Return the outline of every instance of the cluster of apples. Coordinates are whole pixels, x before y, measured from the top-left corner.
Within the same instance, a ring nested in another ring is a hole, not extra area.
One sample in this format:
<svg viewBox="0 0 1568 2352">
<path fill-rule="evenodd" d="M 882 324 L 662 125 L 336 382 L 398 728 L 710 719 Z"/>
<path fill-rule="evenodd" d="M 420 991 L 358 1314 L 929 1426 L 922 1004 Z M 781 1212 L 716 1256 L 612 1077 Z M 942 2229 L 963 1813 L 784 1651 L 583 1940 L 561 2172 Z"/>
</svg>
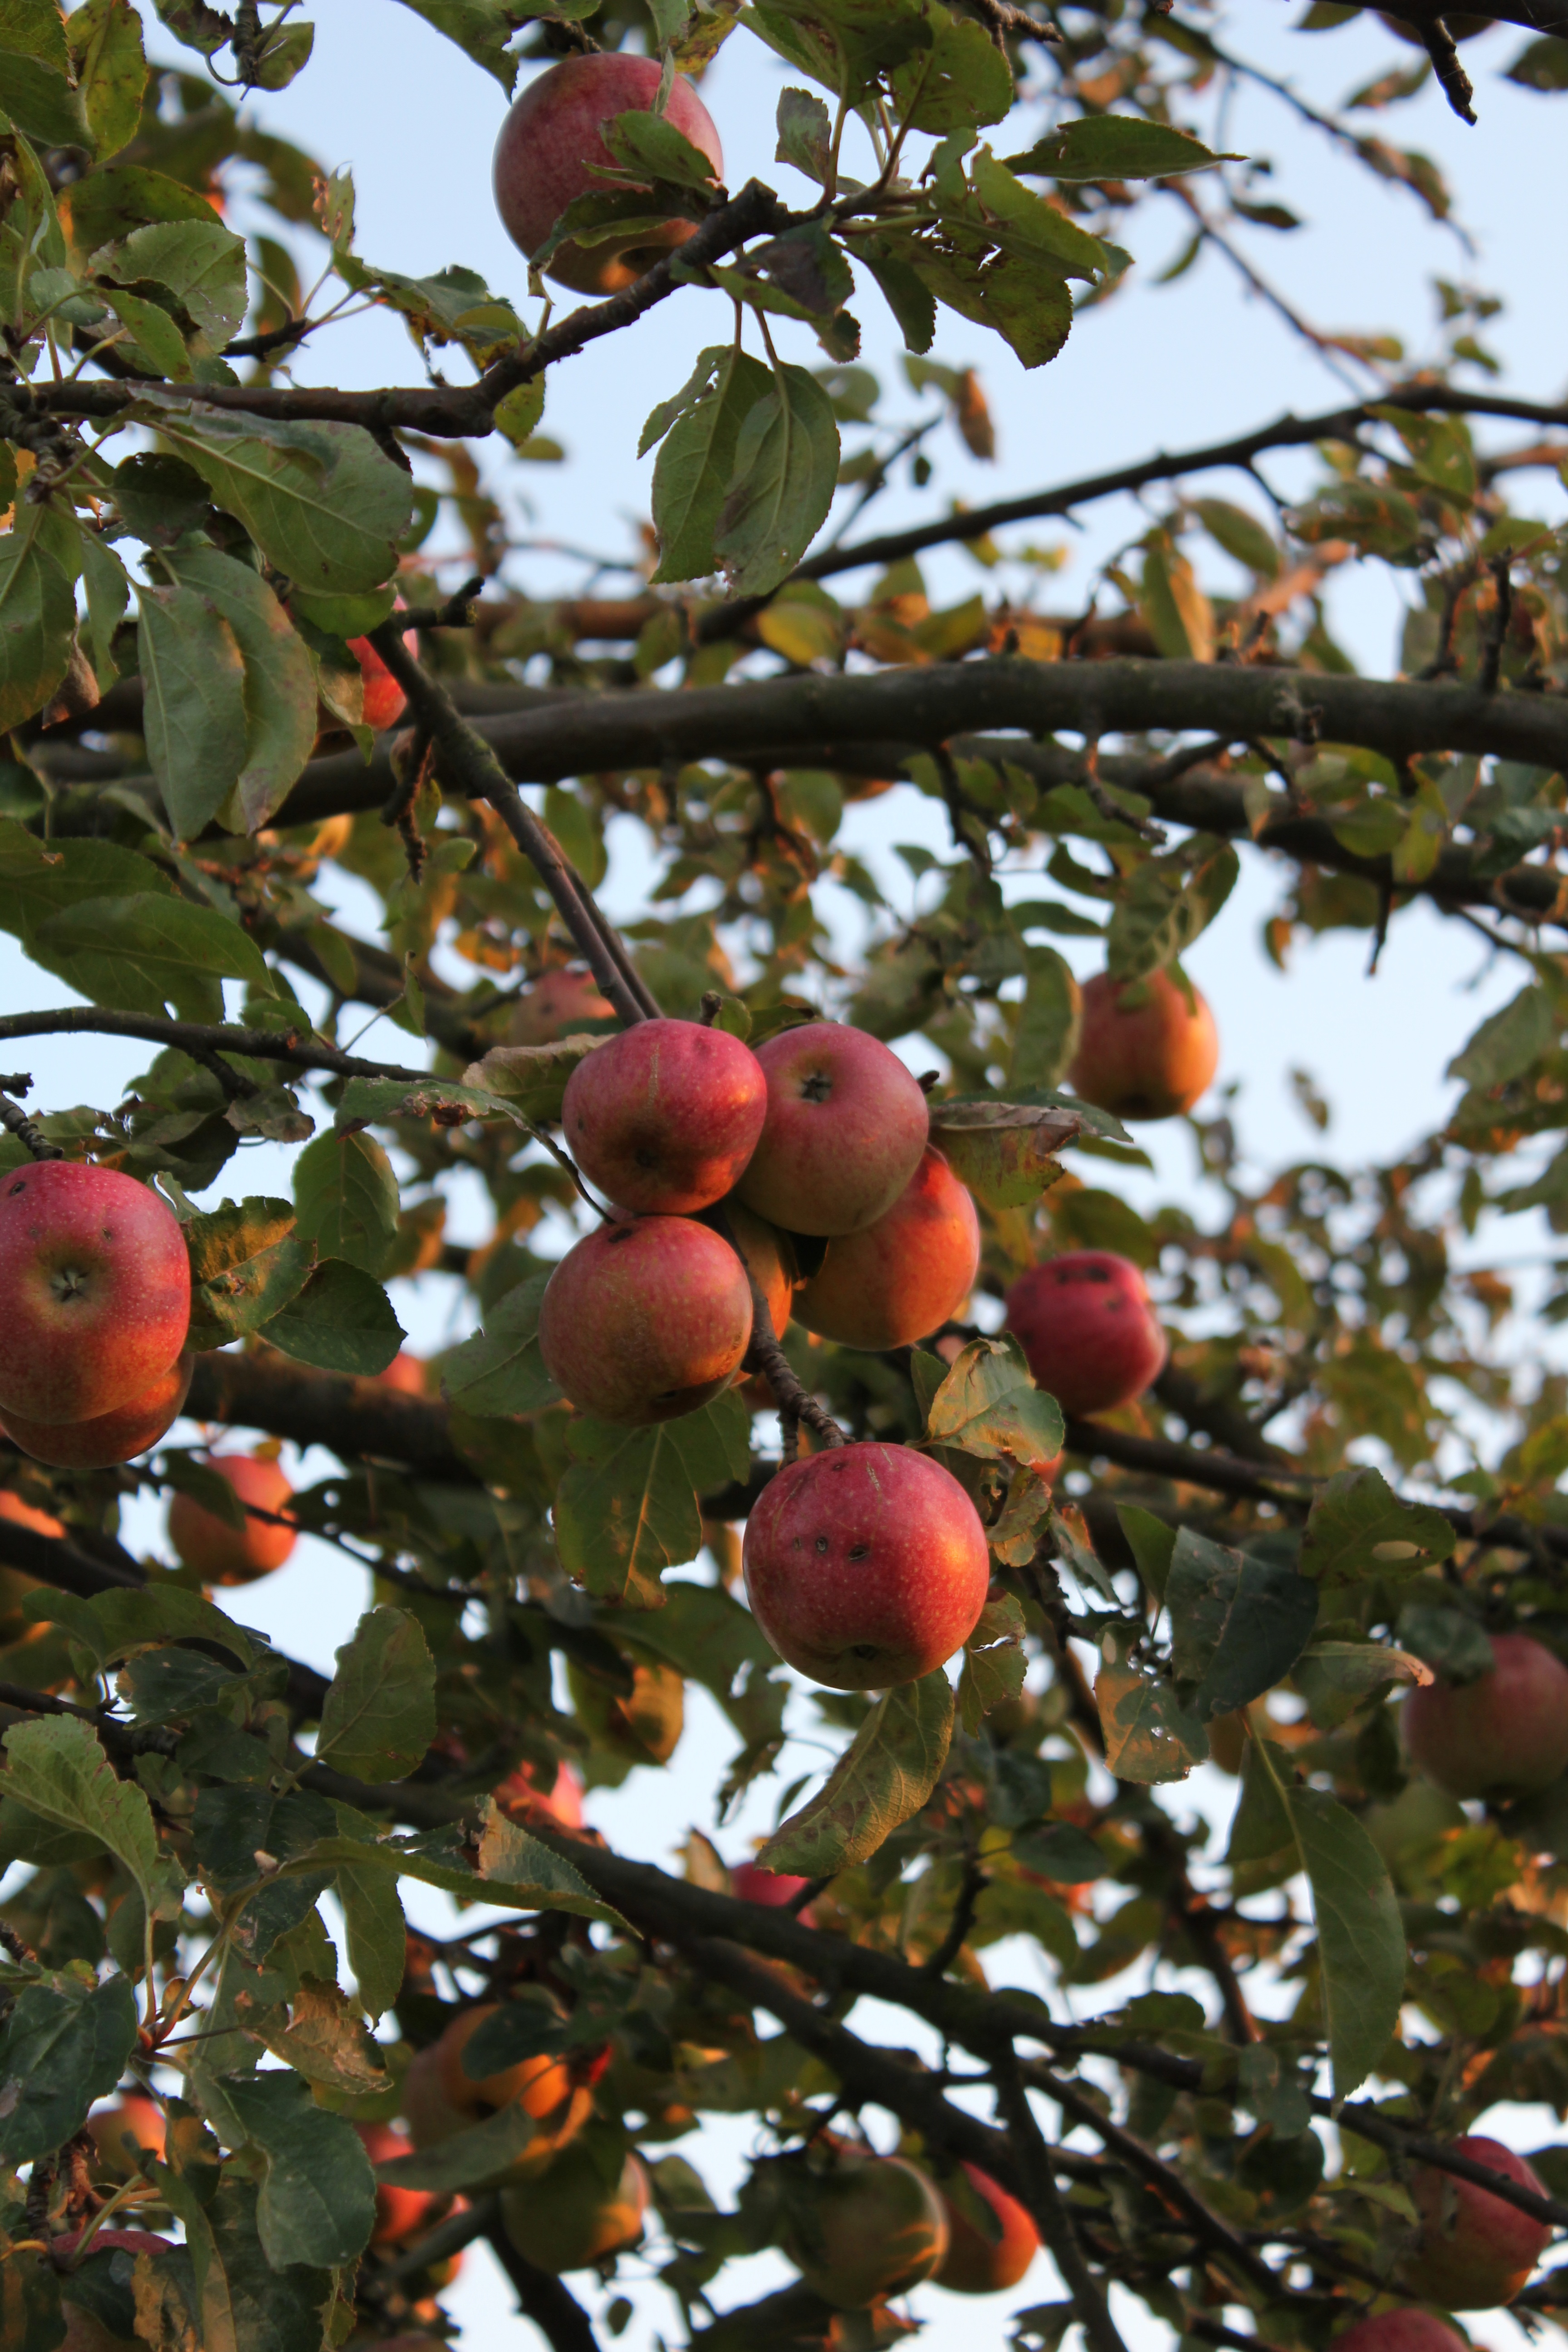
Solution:
<svg viewBox="0 0 1568 2352">
<path fill-rule="evenodd" d="M 118 1171 L 87 1163 L 51 1160 L 15 1170 L 0 1181 L 0 1328 L 6 1340 L 0 1360 L 0 1431 L 22 1451 L 53 1466 L 96 1470 L 129 1460 L 157 1441 L 176 1419 L 189 1387 L 194 1360 L 187 1349 L 191 1291 L 188 1253 L 177 1219 L 154 1192 Z"/>
</svg>

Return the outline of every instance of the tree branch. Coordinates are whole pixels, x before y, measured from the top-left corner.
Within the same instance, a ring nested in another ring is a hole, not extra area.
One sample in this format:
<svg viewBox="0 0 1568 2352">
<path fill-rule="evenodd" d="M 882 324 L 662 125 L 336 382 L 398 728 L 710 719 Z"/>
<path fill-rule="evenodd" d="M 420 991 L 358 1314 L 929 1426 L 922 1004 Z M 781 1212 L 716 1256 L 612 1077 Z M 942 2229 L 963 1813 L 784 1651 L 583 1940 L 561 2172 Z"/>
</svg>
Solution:
<svg viewBox="0 0 1568 2352">
<path fill-rule="evenodd" d="M 995 2061 L 994 2074 L 998 2108 L 1006 2118 L 1026 2203 L 1067 2287 L 1091 2352 L 1126 2352 L 1125 2345 L 1110 2315 L 1104 2294 L 1086 2258 L 1071 2212 L 1058 2189 L 1046 2145 L 1011 2047 Z"/>
<path fill-rule="evenodd" d="M 488 2242 L 515 2291 L 521 2313 L 531 2321 L 554 2352 L 599 2352 L 598 2339 L 587 2315 L 561 2278 L 534 2266 L 514 2249 L 497 2214 L 497 2219 L 486 2231 Z"/>
</svg>

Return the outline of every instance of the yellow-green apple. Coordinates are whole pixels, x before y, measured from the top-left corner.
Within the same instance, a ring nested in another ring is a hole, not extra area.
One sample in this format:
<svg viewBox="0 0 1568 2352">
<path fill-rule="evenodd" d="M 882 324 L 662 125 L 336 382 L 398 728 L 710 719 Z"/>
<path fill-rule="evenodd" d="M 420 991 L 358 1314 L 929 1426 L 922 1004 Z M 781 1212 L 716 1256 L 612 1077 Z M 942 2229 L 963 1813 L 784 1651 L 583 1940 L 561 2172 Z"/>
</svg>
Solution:
<svg viewBox="0 0 1568 2352">
<path fill-rule="evenodd" d="M 1119 982 L 1104 972 L 1090 980 L 1083 989 L 1079 1042 L 1069 1073 L 1069 1084 L 1080 1097 L 1126 1120 L 1152 1121 L 1170 1118 L 1188 1110 L 1208 1088 L 1217 1066 L 1219 1039 L 1207 1001 L 1194 988 L 1191 1003 L 1180 984 L 1163 970 L 1139 982 Z"/>
<path fill-rule="evenodd" d="M 1168 1348 L 1140 1270 L 1126 1258 L 1107 1251 L 1083 1250 L 1061 1254 L 1029 1269 L 1006 1293 L 1006 1323 L 1021 1342 L 1035 1381 L 1058 1400 L 1066 1413 L 1079 1416 L 1121 1407 L 1144 1393 L 1163 1366 Z"/>
<path fill-rule="evenodd" d="M 92 1420 L 140 1396 L 173 1365 L 184 1345 L 190 1313 L 190 1264 L 182 1229 L 164 1202 L 148 1188 L 114 1170 L 63 1160 L 32 1164 L 0 1179 L 0 1409 L 31 1422 L 53 1423 Z"/>
<path fill-rule="evenodd" d="M 376 2216 L 370 2244 L 400 2247 L 410 2243 L 427 2225 L 439 2199 L 429 2190 L 378 2183 L 375 2194 Z M 413 2143 L 406 2136 L 383 2122 L 360 2122 L 355 2127 L 373 2166 L 390 2162 L 414 2153 Z"/>
<path fill-rule="evenodd" d="M 1406 1747 L 1417 1769 L 1447 1793 L 1460 1799 L 1515 1797 L 1544 1788 L 1568 1769 L 1568 1670 L 1555 1654 L 1524 1633 L 1491 1636 L 1492 1668 L 1478 1679 L 1460 1686 L 1437 1681 L 1412 1692 L 1403 1705 L 1403 1724 Z"/>
<path fill-rule="evenodd" d="M 948 2230 L 941 2204 L 927 2177 L 903 2158 L 847 2156 L 813 2178 L 805 2211 L 784 2232 L 784 2250 L 813 2290 L 837 2309 L 860 2309 L 902 2293 L 936 2273 L 948 2249 Z"/>
<path fill-rule="evenodd" d="M 502 2192 L 501 2215 L 507 2236 L 517 2252 L 537 2268 L 557 2275 L 605 2261 L 641 2242 L 648 2200 L 648 2183 L 645 2168 L 635 2153 L 627 2152 L 617 2179 L 606 2184 L 596 2149 L 579 2140 L 561 2152 L 534 2181 Z"/>
<path fill-rule="evenodd" d="M 614 1008 L 603 995 L 590 971 L 565 966 L 549 969 L 514 1002 L 508 1022 L 508 1042 L 516 1045 L 542 1045 L 581 1031 L 585 1024 L 613 1019 Z"/>
<path fill-rule="evenodd" d="M 869 1226 L 830 1241 L 820 1270 L 805 1282 L 794 1303 L 796 1318 L 814 1333 L 854 1348 L 879 1350 L 904 1347 L 926 1336 L 954 1315 L 969 1296 L 979 1264 L 980 1233 L 973 1201 L 939 1150 L 928 1145 L 911 1179 L 889 1209 Z"/>
<path fill-rule="evenodd" d="M 1510 2302 L 1529 2280 L 1552 2236 L 1551 2225 L 1534 2219 L 1492 2193 L 1426 2165 L 1413 2168 L 1409 2186 L 1420 2224 L 1419 2241 L 1404 2266 L 1410 2285 L 1426 2299 L 1453 2310 L 1489 2309 Z M 1451 2153 L 1468 2157 L 1544 2197 L 1544 2186 L 1524 2158 L 1493 2138 L 1468 2134 L 1450 2143 Z"/>
<path fill-rule="evenodd" d="M 606 124 L 624 111 L 652 111 L 660 88 L 661 68 L 658 59 L 622 52 L 569 56 L 533 79 L 514 103 L 501 128 L 493 158 L 492 183 L 497 211 L 510 240 L 531 259 L 574 198 L 626 184 L 595 176 L 594 166 L 616 166 L 602 134 Z M 679 215 L 584 247 L 569 242 L 557 248 L 545 273 L 574 291 L 599 296 L 618 292 L 693 234 L 696 222 Z M 689 80 L 677 75 L 663 110 L 666 120 L 711 162 L 716 180 L 723 176 L 722 152 L 716 128 Z"/>
<path fill-rule="evenodd" d="M 567 1683 L 574 1712 L 596 1744 L 637 1764 L 661 1764 L 668 1759 L 679 1741 L 684 1724 L 684 1681 L 675 1669 L 660 1664 L 637 1662 L 632 1665 L 633 1688 L 622 1696 L 570 1660 L 567 1666 Z"/>
<path fill-rule="evenodd" d="M 981 2169 L 964 2161 L 962 2168 L 971 2199 L 989 2209 L 994 2220 L 989 2231 L 965 2209 L 966 2200 L 952 2197 L 937 2188 L 949 2233 L 948 2251 L 935 2274 L 935 2284 L 960 2294 L 983 2294 L 1011 2289 L 1025 2277 L 1040 2245 L 1037 2232 L 1026 2210 Z"/>
<path fill-rule="evenodd" d="M 973 1505 L 955 1478 L 927 1456 L 903 1446 L 861 1442 L 826 1450 L 787 1465 L 769 1482 L 749 1517 L 742 1549 L 746 1593 L 758 1625 L 781 1658 L 821 1685 L 838 1689 L 879 1689 L 916 1679 L 942 1664 L 966 1642 L 986 1601 L 990 1570 L 986 1537 Z"/>
<path fill-rule="evenodd" d="M 928 1142 L 929 1117 L 925 1096 L 907 1067 L 879 1040 L 849 1025 L 813 1023 L 777 1034 L 756 1050 L 767 1081 L 767 1116 L 753 1157 L 738 1188 L 743 1203 L 784 1231 L 830 1237 L 858 1232 L 889 1211 L 913 1176 Z"/>
<path fill-rule="evenodd" d="M 236 1528 L 182 1492 L 175 1494 L 169 1507 L 168 1528 L 171 1543 L 183 1563 L 212 1586 L 247 1585 L 280 1567 L 289 1557 L 296 1540 L 296 1529 L 271 1517 L 257 1517 L 247 1509 L 244 1528 Z M 210 1456 L 206 1465 L 227 1483 L 244 1505 L 271 1515 L 284 1515 L 294 1490 L 275 1459 L 237 1454 Z"/>
<path fill-rule="evenodd" d="M 132 1460 L 159 1441 L 176 1420 L 184 1404 L 194 1370 L 195 1354 L 185 1349 L 145 1391 L 121 1406 L 92 1419 L 65 1423 L 37 1423 L 9 1412 L 0 1414 L 0 1428 L 22 1451 L 52 1466 L 98 1470 Z"/>
<path fill-rule="evenodd" d="M 1329 2352 L 1470 2352 L 1464 2339 L 1429 2311 L 1408 2307 L 1385 2311 L 1360 2320 L 1333 2338 Z"/>
<path fill-rule="evenodd" d="M 567 1397 L 579 1409 L 622 1424 L 647 1425 L 694 1411 L 726 1387 L 744 1357 L 752 1328 L 752 1300 L 744 1267 L 731 1247 L 706 1226 L 684 1218 L 621 1216 L 577 1243 L 554 1270 L 542 1301 L 538 1335 L 543 1364 Z"/>
<path fill-rule="evenodd" d="M 565 1088 L 562 1118 L 564 1138 L 585 1178 L 623 1208 L 645 1213 L 686 1214 L 707 1207 L 730 1192 L 747 1166 L 761 1133 L 767 1107 L 767 1085 L 758 1062 L 742 1041 L 722 1030 L 687 1021 L 662 1019 L 639 1022 L 611 1038 L 577 1064 Z"/>
</svg>

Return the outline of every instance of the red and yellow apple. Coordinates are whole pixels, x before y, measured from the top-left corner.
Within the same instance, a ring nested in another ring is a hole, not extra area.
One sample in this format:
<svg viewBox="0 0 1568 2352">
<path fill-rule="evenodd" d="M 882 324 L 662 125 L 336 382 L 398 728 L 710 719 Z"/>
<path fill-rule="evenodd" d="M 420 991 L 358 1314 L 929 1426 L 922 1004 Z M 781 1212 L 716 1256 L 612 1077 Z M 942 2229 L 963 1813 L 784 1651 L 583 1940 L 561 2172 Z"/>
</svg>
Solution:
<svg viewBox="0 0 1568 2352">
<path fill-rule="evenodd" d="M 948 2251 L 935 2274 L 935 2284 L 960 2294 L 984 2294 L 1011 2289 L 1026 2276 L 1040 2246 L 1037 2231 L 1026 2210 L 981 2169 L 964 2161 L 962 2169 L 973 2197 L 990 2209 L 994 2218 L 995 2235 L 986 2233 L 958 2201 L 938 2190 L 949 2232 Z"/>
<path fill-rule="evenodd" d="M 785 1873 L 776 1873 L 754 1861 L 731 1866 L 730 1874 L 731 1890 L 735 1898 L 769 1907 L 785 1907 L 808 1886 L 810 1880 Z M 807 1925 L 812 1924 L 808 1905 L 798 1916 Z"/>
<path fill-rule="evenodd" d="M 542 1045 L 581 1031 L 585 1024 L 613 1019 L 614 1010 L 590 972 L 574 967 L 554 967 L 547 971 L 515 1001 L 509 1016 L 507 1041 L 513 1045 Z"/>
<path fill-rule="evenodd" d="M 1127 1121 L 1157 1121 L 1187 1111 L 1208 1088 L 1218 1064 L 1218 1039 L 1212 1013 L 1204 997 L 1194 988 L 1191 1003 L 1179 982 L 1163 970 L 1138 982 L 1118 982 L 1103 972 L 1083 986 L 1079 1044 L 1068 1075 L 1068 1085 L 1083 1098 Z"/>
<path fill-rule="evenodd" d="M 537 2268 L 557 2275 L 605 2261 L 641 2242 L 649 2198 L 647 2174 L 637 2155 L 628 2151 L 616 2181 L 606 2186 L 595 2150 L 579 2141 L 563 2149 L 537 2179 L 502 2192 L 501 2215 L 506 2234 L 516 2251 Z"/>
<path fill-rule="evenodd" d="M 105 1468 L 132 1460 L 159 1442 L 179 1416 L 190 1387 L 195 1363 L 195 1355 L 187 1349 L 143 1391 L 122 1405 L 92 1419 L 65 1423 L 37 1423 L 8 1412 L 0 1416 L 0 1429 L 25 1453 L 52 1466 L 90 1470 Z"/>
<path fill-rule="evenodd" d="M 399 1392 L 423 1398 L 426 1393 L 427 1367 L 424 1360 L 401 1349 L 390 1363 L 375 1377 L 378 1382 Z"/>
<path fill-rule="evenodd" d="M 756 1058 L 741 1040 L 724 1031 L 694 1022 L 661 1019 L 639 1022 L 611 1038 L 576 1065 L 565 1089 L 562 1118 L 564 1139 L 586 1180 L 619 1206 L 646 1214 L 687 1214 L 712 1204 L 731 1190 L 753 1154 L 767 1109 L 767 1083 Z"/>
<path fill-rule="evenodd" d="M 292 1552 L 297 1538 L 295 1528 L 247 1514 L 245 1527 L 238 1530 L 182 1492 L 175 1494 L 169 1507 L 168 1528 L 171 1543 L 183 1563 L 211 1586 L 247 1585 L 280 1567 Z M 272 1515 L 285 1514 L 294 1490 L 276 1460 L 237 1454 L 211 1456 L 206 1465 L 228 1484 L 244 1505 Z"/>
<path fill-rule="evenodd" d="M 937 2272 L 948 2250 L 948 2227 L 937 2195 L 926 2177 L 904 2158 L 841 2155 L 829 2168 L 812 2178 L 808 2220 L 784 2232 L 784 2251 L 816 2294 L 838 2309 L 859 2309 L 904 2293 Z"/>
<path fill-rule="evenodd" d="M 1568 1768 L 1568 1669 L 1552 1651 L 1524 1633 L 1491 1636 L 1492 1670 L 1462 1686 L 1437 1681 L 1409 1693 L 1402 1708 L 1406 1748 L 1417 1769 L 1438 1788 L 1459 1799 L 1515 1797 L 1545 1788 Z"/>
<path fill-rule="evenodd" d="M 374 2246 L 401 2247 L 408 2244 L 427 2226 L 439 2200 L 432 2191 L 378 2183 L 375 2193 L 376 2218 L 370 2242 Z M 409 2137 L 384 2123 L 361 2122 L 355 2126 L 373 2166 L 394 2161 L 415 2152 Z"/>
<path fill-rule="evenodd" d="M 32 1423 L 57 1423 L 92 1421 L 142 1396 L 171 1369 L 184 1345 L 190 1313 L 190 1263 L 183 1232 L 167 1205 L 148 1188 L 120 1172 L 93 1165 L 61 1160 L 35 1163 L 9 1173 L 0 1182 L 0 1412 Z"/>
<path fill-rule="evenodd" d="M 1033 1378 L 1073 1417 L 1115 1409 L 1140 1397 L 1156 1378 L 1166 1360 L 1167 1344 L 1140 1270 L 1126 1258 L 1107 1251 L 1082 1250 L 1061 1254 L 1029 1269 L 1006 1293 L 1006 1322 L 1022 1344 Z"/>
<path fill-rule="evenodd" d="M 778 1033 L 756 1050 L 767 1084 L 766 1118 L 752 1160 L 738 1186 L 742 1202 L 785 1232 L 832 1237 L 859 1232 L 889 1211 L 912 1178 L 928 1144 L 929 1117 L 925 1096 L 912 1075 L 884 1044 L 865 1032 L 840 1024 L 813 1023 Z"/>
<path fill-rule="evenodd" d="M 569 1764 L 560 1764 L 547 1788 L 548 1768 L 526 1760 L 497 1788 L 493 1794 L 499 1809 L 510 1818 L 524 1823 L 535 1819 L 574 1831 L 584 1826 L 584 1784 L 580 1774 Z"/>
<path fill-rule="evenodd" d="M 752 1300 L 744 1267 L 730 1245 L 706 1226 L 680 1217 L 621 1217 L 584 1238 L 561 1260 L 545 1290 L 539 1320 L 539 1343 L 545 1368 L 574 1406 L 613 1423 L 648 1425 L 691 1412 L 727 1387 L 745 1354 L 752 1329 Z"/>
<path fill-rule="evenodd" d="M 378 732 L 393 726 L 402 715 L 406 705 L 404 691 L 368 637 L 348 639 L 348 650 L 354 655 L 360 667 L 363 688 L 363 719 L 365 726 Z"/>
<path fill-rule="evenodd" d="M 151 2097 L 129 2093 L 89 2115 L 85 2127 L 95 2146 L 97 2171 L 118 2182 L 136 2178 L 140 2170 L 132 2151 L 141 2148 L 160 2160 L 165 2152 L 167 2127 L 163 2109 Z"/>
<path fill-rule="evenodd" d="M 1426 2165 L 1413 2168 L 1409 2187 L 1420 2223 L 1420 2240 L 1404 2267 L 1411 2286 L 1425 2298 L 1454 2310 L 1489 2309 L 1510 2303 L 1528 2281 L 1552 2235 L 1549 2223 L 1538 2221 L 1489 2191 Z M 1500 2142 L 1484 2136 L 1467 2135 L 1451 2142 L 1452 2152 L 1468 2158 L 1544 2196 L 1544 2186 L 1527 2162 Z"/>
<path fill-rule="evenodd" d="M 476 2078 L 468 2074 L 463 2055 L 476 2031 L 498 2008 L 493 2001 L 460 2013 L 434 2043 L 416 2053 L 403 2081 L 403 2110 L 415 2147 L 421 2149 L 439 2144 L 502 2108 L 516 2104 L 541 2126 L 510 2168 L 511 2177 L 531 2177 L 550 2163 L 557 2150 L 579 2129 L 593 2107 L 592 2091 L 562 2061 L 539 2053 L 486 2076 Z"/>
<path fill-rule="evenodd" d="M 954 1315 L 968 1297 L 978 1268 L 981 1235 L 973 1201 L 939 1150 L 928 1145 L 913 1175 L 892 1206 L 869 1226 L 830 1241 L 820 1270 L 803 1283 L 793 1309 L 807 1329 L 841 1344 L 869 1350 L 895 1349 L 923 1338 Z"/>
</svg>

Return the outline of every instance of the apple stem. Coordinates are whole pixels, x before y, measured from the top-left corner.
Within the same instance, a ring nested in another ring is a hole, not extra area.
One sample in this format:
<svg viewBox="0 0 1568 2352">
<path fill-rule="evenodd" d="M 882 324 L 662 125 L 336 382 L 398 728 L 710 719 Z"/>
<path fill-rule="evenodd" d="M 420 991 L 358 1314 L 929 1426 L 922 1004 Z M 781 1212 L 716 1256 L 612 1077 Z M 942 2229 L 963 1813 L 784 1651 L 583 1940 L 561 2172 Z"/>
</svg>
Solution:
<svg viewBox="0 0 1568 2352">
<path fill-rule="evenodd" d="M 774 1335 L 771 1309 L 754 1272 L 740 1246 L 721 1204 L 716 1204 L 701 1213 L 701 1221 L 710 1225 L 734 1252 L 745 1272 L 752 1299 L 752 1338 L 742 1366 L 762 1373 L 772 1393 L 780 1417 L 782 1468 L 797 1459 L 799 1425 L 803 1421 L 827 1446 L 841 1446 L 847 1442 L 838 1424 L 799 1380 Z"/>
<path fill-rule="evenodd" d="M 26 1112 L 4 1092 L 0 1092 L 0 1126 L 19 1140 L 35 1161 L 63 1160 L 65 1154 L 62 1148 L 47 1140 Z M 31 1085 L 30 1076 L 20 1075 L 5 1080 L 5 1085 L 20 1092 L 26 1092 Z"/>
</svg>

